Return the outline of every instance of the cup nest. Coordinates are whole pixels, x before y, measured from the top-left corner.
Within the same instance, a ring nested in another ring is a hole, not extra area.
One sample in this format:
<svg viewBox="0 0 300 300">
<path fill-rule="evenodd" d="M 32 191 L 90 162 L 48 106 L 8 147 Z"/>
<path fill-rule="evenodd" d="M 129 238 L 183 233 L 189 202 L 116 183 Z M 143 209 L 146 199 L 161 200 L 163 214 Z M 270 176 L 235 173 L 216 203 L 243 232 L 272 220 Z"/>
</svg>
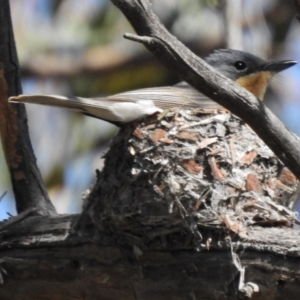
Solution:
<svg viewBox="0 0 300 300">
<path fill-rule="evenodd" d="M 298 180 L 283 164 L 247 124 L 229 112 L 178 109 L 147 118 L 141 121 L 123 126 L 112 142 L 111 147 L 105 155 L 105 165 L 101 171 L 85 205 L 90 216 L 99 229 L 109 228 L 114 231 L 125 232 L 133 239 L 142 239 L 144 244 L 158 238 L 167 242 L 169 235 L 185 235 L 184 243 L 201 244 L 203 232 L 208 230 L 229 232 L 240 238 L 247 238 L 247 230 L 254 226 L 292 226 L 298 216 L 292 210 L 298 194 Z"/>
</svg>

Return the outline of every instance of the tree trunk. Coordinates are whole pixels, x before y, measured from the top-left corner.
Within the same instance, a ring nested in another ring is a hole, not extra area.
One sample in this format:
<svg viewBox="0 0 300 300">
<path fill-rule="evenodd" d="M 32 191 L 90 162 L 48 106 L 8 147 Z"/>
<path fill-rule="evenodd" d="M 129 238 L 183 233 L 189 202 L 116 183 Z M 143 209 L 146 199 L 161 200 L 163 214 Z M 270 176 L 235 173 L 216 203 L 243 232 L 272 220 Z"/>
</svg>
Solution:
<svg viewBox="0 0 300 300">
<path fill-rule="evenodd" d="M 77 221 L 78 215 L 54 217 L 31 217 L 22 223 L 14 225 L 2 234 L 2 240 L 0 245 L 2 284 L 0 288 L 0 299 L 45 300 L 93 299 L 125 300 L 130 299 L 157 300 L 176 299 L 180 300 L 193 299 L 237 299 L 242 293 L 239 289 L 239 284 L 244 284 L 244 290 L 251 292 L 257 284 L 259 292 L 253 294 L 252 299 L 298 299 L 299 295 L 300 264 L 299 255 L 300 235 L 298 231 L 287 229 L 270 229 L 252 228 L 247 240 L 236 242 L 232 241 L 231 246 L 240 256 L 240 267 L 245 268 L 245 281 L 240 283 L 240 274 L 229 246 L 230 241 L 217 240 L 210 245 L 204 245 L 199 253 L 192 249 L 164 248 L 163 241 L 147 249 L 118 245 L 109 234 L 96 235 L 95 230 L 79 237 L 72 233 L 72 224 Z M 218 236 L 213 231 L 211 236 Z"/>
</svg>

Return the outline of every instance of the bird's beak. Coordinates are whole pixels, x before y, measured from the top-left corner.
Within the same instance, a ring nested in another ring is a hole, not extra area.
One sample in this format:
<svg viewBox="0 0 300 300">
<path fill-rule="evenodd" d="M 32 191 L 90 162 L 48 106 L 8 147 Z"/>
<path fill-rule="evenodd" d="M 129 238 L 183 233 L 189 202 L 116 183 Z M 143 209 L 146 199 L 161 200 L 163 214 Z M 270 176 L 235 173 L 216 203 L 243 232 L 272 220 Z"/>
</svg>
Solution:
<svg viewBox="0 0 300 300">
<path fill-rule="evenodd" d="M 276 73 L 280 72 L 293 66 L 298 63 L 296 62 L 298 61 L 290 60 L 285 60 L 281 61 L 274 61 L 268 62 L 263 66 L 262 71 Z"/>
</svg>

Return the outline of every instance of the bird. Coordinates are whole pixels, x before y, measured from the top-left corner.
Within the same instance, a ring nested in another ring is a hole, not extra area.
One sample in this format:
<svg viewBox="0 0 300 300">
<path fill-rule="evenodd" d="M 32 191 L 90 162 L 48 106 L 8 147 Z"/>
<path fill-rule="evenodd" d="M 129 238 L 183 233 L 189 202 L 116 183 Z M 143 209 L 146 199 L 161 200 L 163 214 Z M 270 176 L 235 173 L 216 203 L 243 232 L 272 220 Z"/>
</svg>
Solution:
<svg viewBox="0 0 300 300">
<path fill-rule="evenodd" d="M 167 109 L 182 107 L 189 109 L 195 108 L 208 109 L 220 109 L 224 108 L 192 87 L 186 82 L 181 82 L 172 86 L 158 87 L 139 89 L 104 97 L 87 98 L 71 96 L 68 97 L 56 95 L 24 95 L 14 96 L 9 98 L 9 103 L 30 103 L 67 108 L 80 113 L 100 119 L 119 125 L 132 122 L 153 114 L 162 112 Z M 252 54 L 234 49 L 220 49 L 214 51 L 204 59 L 212 67 L 250 92 L 262 102 L 268 85 L 273 76 L 282 71 L 295 65 L 298 61 L 290 60 L 267 61 Z"/>
</svg>

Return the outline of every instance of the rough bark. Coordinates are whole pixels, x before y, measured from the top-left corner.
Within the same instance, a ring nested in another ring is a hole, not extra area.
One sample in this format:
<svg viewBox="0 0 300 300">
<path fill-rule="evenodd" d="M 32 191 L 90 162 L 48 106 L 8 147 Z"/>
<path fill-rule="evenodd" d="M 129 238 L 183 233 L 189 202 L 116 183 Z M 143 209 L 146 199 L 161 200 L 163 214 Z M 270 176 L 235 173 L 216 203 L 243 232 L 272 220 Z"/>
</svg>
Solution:
<svg viewBox="0 0 300 300">
<path fill-rule="evenodd" d="M 2 281 L 0 288 L 0 298 L 4 300 L 22 299 L 26 300 L 43 299 L 47 300 L 90 299 L 128 300 L 137 299 L 149 300 L 184 299 L 237 299 L 243 294 L 239 291 L 240 275 L 229 247 L 230 241 L 216 241 L 209 245 L 203 244 L 200 253 L 190 249 L 165 249 L 163 243 L 157 243 L 146 249 L 135 248 L 117 244 L 108 233 L 98 236 L 93 230 L 87 235 L 79 237 L 72 232 L 72 224 L 77 221 L 78 215 L 54 217 L 31 217 L 1 233 L 0 254 Z M 245 267 L 246 276 L 243 288 L 251 290 L 256 284 L 260 292 L 253 294 L 252 299 L 295 299 L 299 298 L 300 262 L 300 232 L 291 229 L 257 228 L 253 227 L 247 240 L 230 243 L 233 250 L 240 255 L 240 267 Z"/>
<path fill-rule="evenodd" d="M 19 73 L 20 73 L 11 20 L 9 4 L 9 0 L 2 0 L 0 8 L 0 59 L 2 66 L 0 73 L 0 130 L 2 143 L 12 183 L 18 213 L 25 211 L 25 210 L 35 208 L 37 213 L 42 214 L 54 214 L 55 210 L 49 198 L 38 168 L 29 137 L 25 107 L 23 104 L 8 104 L 7 100 L 9 96 L 18 95 L 22 93 Z"/>
</svg>

